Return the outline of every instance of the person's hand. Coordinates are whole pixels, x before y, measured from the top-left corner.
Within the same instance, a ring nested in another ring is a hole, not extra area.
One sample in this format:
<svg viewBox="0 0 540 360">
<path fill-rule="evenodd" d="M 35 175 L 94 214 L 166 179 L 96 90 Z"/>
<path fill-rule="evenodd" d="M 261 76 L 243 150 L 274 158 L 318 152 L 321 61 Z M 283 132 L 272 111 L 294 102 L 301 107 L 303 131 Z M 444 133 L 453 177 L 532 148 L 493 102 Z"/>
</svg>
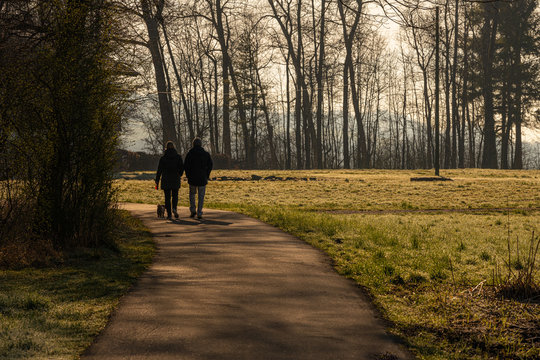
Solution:
<svg viewBox="0 0 540 360">
<path fill-rule="evenodd" d="M 155 188 L 157 191 L 159 183 L 156 181 L 155 182 Z"/>
</svg>

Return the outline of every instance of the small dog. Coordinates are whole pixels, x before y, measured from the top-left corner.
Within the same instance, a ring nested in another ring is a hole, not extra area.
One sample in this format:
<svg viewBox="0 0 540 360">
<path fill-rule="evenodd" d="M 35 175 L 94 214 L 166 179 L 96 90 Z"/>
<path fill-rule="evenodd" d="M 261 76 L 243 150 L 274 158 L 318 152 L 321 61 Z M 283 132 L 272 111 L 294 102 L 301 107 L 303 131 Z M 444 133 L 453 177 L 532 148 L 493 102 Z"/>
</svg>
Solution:
<svg viewBox="0 0 540 360">
<path fill-rule="evenodd" d="M 164 218 L 165 216 L 165 210 L 166 210 L 164 205 L 157 204 L 157 214 L 158 218 Z"/>
</svg>

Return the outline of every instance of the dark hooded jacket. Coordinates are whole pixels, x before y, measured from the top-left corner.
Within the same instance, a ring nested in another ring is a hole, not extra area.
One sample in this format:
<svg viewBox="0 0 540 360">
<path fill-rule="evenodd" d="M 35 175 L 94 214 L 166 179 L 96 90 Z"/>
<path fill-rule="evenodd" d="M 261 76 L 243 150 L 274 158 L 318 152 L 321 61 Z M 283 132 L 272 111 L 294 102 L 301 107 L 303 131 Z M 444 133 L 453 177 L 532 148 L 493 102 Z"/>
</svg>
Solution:
<svg viewBox="0 0 540 360">
<path fill-rule="evenodd" d="M 157 172 L 155 180 L 158 184 L 161 177 L 161 190 L 175 190 L 180 188 L 180 183 L 181 177 L 184 171 L 184 165 L 183 167 L 182 157 L 177 153 L 176 149 L 167 149 L 164 155 L 160 159 Z"/>
<path fill-rule="evenodd" d="M 209 177 L 213 167 L 213 163 L 210 154 L 204 150 L 201 146 L 194 146 L 187 154 L 185 160 L 185 170 L 188 181 L 189 184 L 195 186 L 203 186 L 207 185 Z"/>
</svg>

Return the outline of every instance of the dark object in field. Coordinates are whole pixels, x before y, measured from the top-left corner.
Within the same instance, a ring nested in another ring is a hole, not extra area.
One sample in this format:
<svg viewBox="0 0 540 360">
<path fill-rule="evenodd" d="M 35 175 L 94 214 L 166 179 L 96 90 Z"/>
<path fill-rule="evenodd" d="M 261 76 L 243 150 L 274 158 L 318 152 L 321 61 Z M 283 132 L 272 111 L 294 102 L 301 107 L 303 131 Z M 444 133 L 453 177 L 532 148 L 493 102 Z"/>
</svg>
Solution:
<svg viewBox="0 0 540 360">
<path fill-rule="evenodd" d="M 282 177 L 278 177 L 271 175 L 272 176 L 268 176 L 264 178 L 264 180 L 275 181 L 282 181 L 283 179 Z"/>
<path fill-rule="evenodd" d="M 259 181 L 263 180 L 268 181 L 316 181 L 319 180 L 315 177 L 306 178 L 306 177 L 299 178 L 293 177 L 285 177 L 287 178 L 272 175 L 264 177 L 254 174 L 252 174 L 250 178 L 233 177 L 225 176 L 211 178 L 211 180 L 216 181 Z"/>
<path fill-rule="evenodd" d="M 165 210 L 165 206 L 160 204 L 159 204 L 157 206 L 157 214 L 158 218 L 164 218 Z"/>
<path fill-rule="evenodd" d="M 452 181 L 454 180 L 450 178 L 440 177 L 413 177 L 409 179 L 411 180 L 409 181 Z"/>
<path fill-rule="evenodd" d="M 115 179 L 136 180 L 154 180 L 155 178 L 155 173 L 139 172 L 130 172 L 126 173 L 121 173 L 115 174 L 113 175 Z"/>
<path fill-rule="evenodd" d="M 248 180 L 243 178 L 237 177 L 233 177 L 223 176 L 221 177 L 216 178 L 213 180 L 222 181 L 245 181 Z"/>
</svg>

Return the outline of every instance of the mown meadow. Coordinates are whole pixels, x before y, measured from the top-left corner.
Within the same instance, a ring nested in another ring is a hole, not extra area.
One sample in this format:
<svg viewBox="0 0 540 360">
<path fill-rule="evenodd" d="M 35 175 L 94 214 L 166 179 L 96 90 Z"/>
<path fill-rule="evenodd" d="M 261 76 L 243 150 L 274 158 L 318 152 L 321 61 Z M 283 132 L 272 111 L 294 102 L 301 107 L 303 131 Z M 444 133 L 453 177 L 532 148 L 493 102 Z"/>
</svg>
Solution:
<svg viewBox="0 0 540 360">
<path fill-rule="evenodd" d="M 466 170 L 441 171 L 453 181 L 411 182 L 411 177 L 432 176 L 431 171 L 349 170 L 272 171 L 215 171 L 207 188 L 206 206 L 240 212 L 274 225 L 300 238 L 327 253 L 338 272 L 356 281 L 369 295 L 384 317 L 389 320 L 389 331 L 401 336 L 419 359 L 536 359 L 540 357 L 540 275 L 537 270 L 540 260 L 534 253 L 540 238 L 540 171 Z M 125 173 L 116 182 L 121 202 L 161 203 L 161 192 L 153 189 L 152 173 Z M 183 186 L 180 196 L 182 206 L 187 205 L 187 187 Z M 189 216 L 186 209 L 180 216 Z"/>
</svg>

